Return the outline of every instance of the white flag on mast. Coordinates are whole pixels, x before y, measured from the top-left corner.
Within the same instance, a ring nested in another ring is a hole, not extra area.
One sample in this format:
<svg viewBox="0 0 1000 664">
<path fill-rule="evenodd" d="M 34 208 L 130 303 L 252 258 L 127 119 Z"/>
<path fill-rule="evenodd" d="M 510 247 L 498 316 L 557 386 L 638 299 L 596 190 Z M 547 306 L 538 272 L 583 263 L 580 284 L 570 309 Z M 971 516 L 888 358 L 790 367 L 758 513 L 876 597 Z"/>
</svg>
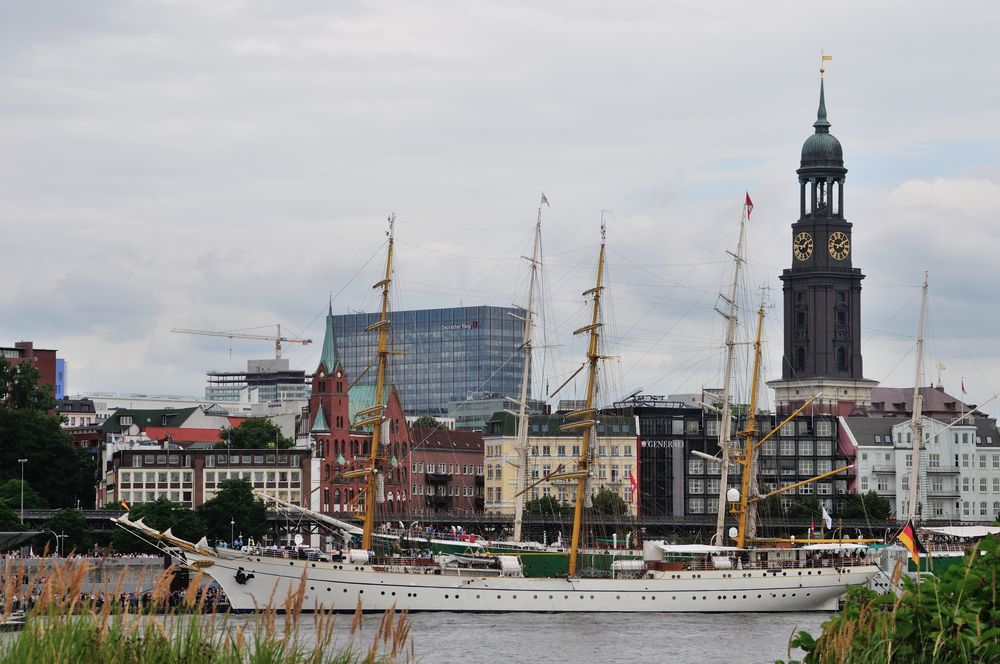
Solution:
<svg viewBox="0 0 1000 664">
<path fill-rule="evenodd" d="M 826 509 L 824 505 L 822 508 L 822 518 L 824 522 L 825 526 L 827 530 L 832 530 L 832 519 L 830 514 L 829 514 Z"/>
<path fill-rule="evenodd" d="M 545 192 L 541 192 L 540 206 L 544 204 L 545 205 L 551 207 L 547 198 L 544 193 Z"/>
</svg>

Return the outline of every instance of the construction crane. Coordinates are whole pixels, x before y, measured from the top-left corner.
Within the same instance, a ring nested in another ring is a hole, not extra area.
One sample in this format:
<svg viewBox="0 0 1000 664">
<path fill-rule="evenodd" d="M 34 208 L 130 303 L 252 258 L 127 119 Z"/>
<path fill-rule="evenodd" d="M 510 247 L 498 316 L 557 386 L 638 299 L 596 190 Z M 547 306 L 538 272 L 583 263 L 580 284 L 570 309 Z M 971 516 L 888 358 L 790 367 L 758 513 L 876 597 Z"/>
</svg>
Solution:
<svg viewBox="0 0 1000 664">
<path fill-rule="evenodd" d="M 280 324 L 276 324 L 277 331 L 276 335 L 269 335 L 249 334 L 240 332 L 212 331 L 174 328 L 170 332 L 177 333 L 208 336 L 224 337 L 232 339 L 266 340 L 275 342 L 275 355 L 276 359 L 281 359 L 282 355 L 282 342 L 295 343 L 306 345 L 312 343 L 312 339 L 305 339 L 292 337 L 282 336 Z"/>
</svg>

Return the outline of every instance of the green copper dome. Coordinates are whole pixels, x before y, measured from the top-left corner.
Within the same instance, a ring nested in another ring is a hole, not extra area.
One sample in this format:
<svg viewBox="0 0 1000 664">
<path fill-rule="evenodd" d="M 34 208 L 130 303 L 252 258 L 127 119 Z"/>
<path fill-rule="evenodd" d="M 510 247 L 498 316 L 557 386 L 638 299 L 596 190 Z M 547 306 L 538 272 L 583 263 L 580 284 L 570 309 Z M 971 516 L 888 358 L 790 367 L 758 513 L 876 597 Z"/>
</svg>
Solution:
<svg viewBox="0 0 1000 664">
<path fill-rule="evenodd" d="M 821 81 L 820 99 L 816 122 L 814 123 L 815 133 L 808 138 L 803 145 L 801 156 L 801 168 L 818 167 L 843 167 L 843 149 L 838 139 L 829 133 L 830 124 L 827 118 L 825 103 L 825 94 L 823 81 Z"/>
</svg>

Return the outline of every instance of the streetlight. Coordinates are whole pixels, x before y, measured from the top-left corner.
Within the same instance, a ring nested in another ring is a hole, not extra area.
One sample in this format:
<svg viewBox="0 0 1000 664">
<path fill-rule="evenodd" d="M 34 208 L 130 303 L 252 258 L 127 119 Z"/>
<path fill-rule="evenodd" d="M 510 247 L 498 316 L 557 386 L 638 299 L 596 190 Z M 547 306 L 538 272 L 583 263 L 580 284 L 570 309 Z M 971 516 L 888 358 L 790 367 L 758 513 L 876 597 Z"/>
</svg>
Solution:
<svg viewBox="0 0 1000 664">
<path fill-rule="evenodd" d="M 234 518 L 231 518 L 230 524 L 231 526 L 231 532 L 230 547 L 234 541 L 234 527 L 235 523 Z"/>
<path fill-rule="evenodd" d="M 17 460 L 20 465 L 21 471 L 20 500 L 20 520 L 23 525 L 24 519 L 24 464 L 29 460 L 26 458 L 20 458 Z"/>
</svg>

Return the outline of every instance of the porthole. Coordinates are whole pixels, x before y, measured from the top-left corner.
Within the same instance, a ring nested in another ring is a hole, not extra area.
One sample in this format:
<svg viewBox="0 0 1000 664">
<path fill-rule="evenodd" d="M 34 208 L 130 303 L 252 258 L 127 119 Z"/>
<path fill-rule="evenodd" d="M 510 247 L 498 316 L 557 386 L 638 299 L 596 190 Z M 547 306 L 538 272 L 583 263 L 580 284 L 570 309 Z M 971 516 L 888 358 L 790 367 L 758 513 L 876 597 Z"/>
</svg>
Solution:
<svg viewBox="0 0 1000 664">
<path fill-rule="evenodd" d="M 620 595 L 618 596 L 616 596 L 616 600 L 620 600 L 621 599 Z"/>
<path fill-rule="evenodd" d="M 501 596 L 499 593 L 497 596 L 498 601 L 500 598 L 501 600 Z"/>
<path fill-rule="evenodd" d="M 449 595 L 447 593 L 445 596 L 445 599 L 449 599 Z"/>
<path fill-rule="evenodd" d="M 383 596 L 385 595 L 385 591 L 381 591 L 380 595 L 381 594 Z"/>
<path fill-rule="evenodd" d="M 363 594 L 364 592 L 364 591 L 362 588 L 360 591 L 359 589 L 359 594 Z"/>
<path fill-rule="evenodd" d="M 676 600 L 676 596 L 672 596 L 671 598 L 672 600 Z"/>
<path fill-rule="evenodd" d="M 538 595 L 537 594 L 533 596 L 533 599 L 537 600 L 538 599 Z"/>
<path fill-rule="evenodd" d="M 568 595 L 564 595 L 564 599 L 568 600 Z"/>
<path fill-rule="evenodd" d="M 289 562 L 289 565 L 292 566 L 294 565 L 294 562 Z"/>
<path fill-rule="evenodd" d="M 313 591 L 315 590 L 315 588 L 311 586 L 310 585 L 310 590 Z"/>
<path fill-rule="evenodd" d="M 478 593 L 476 596 L 476 599 L 480 599 L 481 597 Z"/>
<path fill-rule="evenodd" d="M 394 590 L 392 593 L 391 591 L 391 596 L 396 596 L 396 592 Z"/>
</svg>

